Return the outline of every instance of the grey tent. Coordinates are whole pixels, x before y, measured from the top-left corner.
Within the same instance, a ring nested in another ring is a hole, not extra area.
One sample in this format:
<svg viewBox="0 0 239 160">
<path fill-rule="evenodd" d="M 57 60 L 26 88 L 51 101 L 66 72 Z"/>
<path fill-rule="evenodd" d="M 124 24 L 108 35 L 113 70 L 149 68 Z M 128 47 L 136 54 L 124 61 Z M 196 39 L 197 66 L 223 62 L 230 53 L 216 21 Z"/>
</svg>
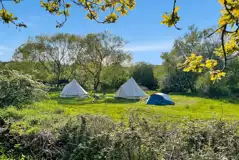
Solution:
<svg viewBox="0 0 239 160">
<path fill-rule="evenodd" d="M 82 97 L 80 98 L 88 97 L 88 93 L 81 87 L 75 79 L 74 78 L 71 82 L 64 87 L 60 94 L 60 97 Z"/>
<path fill-rule="evenodd" d="M 139 86 L 133 78 L 131 78 L 126 82 L 117 90 L 116 95 L 115 97 L 119 98 L 132 99 L 139 99 L 143 97 L 146 97 L 147 95 Z"/>
</svg>

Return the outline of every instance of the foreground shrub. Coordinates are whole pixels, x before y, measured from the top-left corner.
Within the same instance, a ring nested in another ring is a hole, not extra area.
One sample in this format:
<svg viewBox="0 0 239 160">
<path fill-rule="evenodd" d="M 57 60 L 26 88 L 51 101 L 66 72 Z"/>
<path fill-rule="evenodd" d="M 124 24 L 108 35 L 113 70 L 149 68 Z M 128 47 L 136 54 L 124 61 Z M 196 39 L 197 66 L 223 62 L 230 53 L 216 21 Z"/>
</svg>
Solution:
<svg viewBox="0 0 239 160">
<path fill-rule="evenodd" d="M 42 89 L 44 88 L 43 84 L 37 82 L 33 80 L 32 80 L 31 76 L 27 75 L 23 75 L 16 71 L 12 70 L 13 71 L 7 70 L 3 70 L 5 71 L 0 71 L 0 107 L 7 106 L 11 105 L 18 106 L 25 103 L 31 103 L 31 102 L 40 100 L 44 98 L 46 98 L 47 93 Z"/>
<path fill-rule="evenodd" d="M 239 155 L 239 141 L 238 130 L 239 124 L 237 121 L 231 122 L 226 122 L 214 120 L 208 121 L 187 121 L 183 123 L 164 123 L 162 122 L 158 124 L 152 123 L 144 119 L 140 119 L 136 116 L 131 116 L 128 123 L 115 123 L 109 118 L 97 116 L 79 116 L 72 119 L 60 130 L 59 135 L 55 136 L 49 133 L 43 132 L 27 135 L 22 135 L 10 132 L 11 128 L 5 124 L 5 130 L 0 130 L 0 146 L 4 156 L 13 157 L 18 159 L 23 155 L 32 159 L 40 159 L 87 160 L 95 159 L 102 160 L 133 160 L 137 159 L 146 160 L 155 160 L 159 159 L 172 160 L 178 159 L 182 160 L 207 159 L 219 160 L 224 159 L 238 159 Z"/>
<path fill-rule="evenodd" d="M 115 159 L 119 160 L 124 159 L 151 159 L 149 160 L 158 159 L 216 159 L 220 160 L 224 158 L 229 159 L 236 159 L 239 155 L 239 137 L 237 134 L 239 125 L 237 122 L 229 123 L 218 121 L 208 121 L 210 122 L 203 121 L 187 122 L 183 125 L 172 123 L 174 124 L 159 123 L 161 124 L 151 124 L 144 120 L 140 120 L 136 117 L 131 117 L 128 125 L 123 123 L 116 125 L 109 120 L 96 117 L 92 119 L 92 117 L 81 117 L 72 122 L 68 123 L 62 131 L 60 139 L 64 141 L 63 143 L 64 153 L 63 159 Z"/>
</svg>

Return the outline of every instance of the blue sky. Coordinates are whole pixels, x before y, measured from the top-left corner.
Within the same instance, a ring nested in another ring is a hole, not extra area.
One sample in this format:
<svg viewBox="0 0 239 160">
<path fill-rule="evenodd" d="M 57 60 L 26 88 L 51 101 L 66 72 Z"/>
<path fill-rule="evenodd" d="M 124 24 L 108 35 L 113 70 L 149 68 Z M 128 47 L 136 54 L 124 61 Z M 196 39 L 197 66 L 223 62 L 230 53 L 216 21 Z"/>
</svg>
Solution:
<svg viewBox="0 0 239 160">
<path fill-rule="evenodd" d="M 180 27 L 184 30 L 179 31 L 174 28 L 168 28 L 160 24 L 162 14 L 166 11 L 171 11 L 173 0 L 154 0 L 150 1 L 142 0 L 136 0 L 137 4 L 135 9 L 129 13 L 129 15 L 125 17 L 121 17 L 117 23 L 113 24 L 99 24 L 93 21 L 90 21 L 85 18 L 86 15 L 82 8 L 73 7 L 71 11 L 71 15 L 66 23 L 62 28 L 58 29 L 55 28 L 56 22 L 60 18 L 50 15 L 40 7 L 39 0 L 24 0 L 23 2 L 17 5 L 13 4 L 10 2 L 4 2 L 7 8 L 19 17 L 19 20 L 23 21 L 28 25 L 28 29 L 16 29 L 16 27 L 12 25 L 0 24 L 0 61 L 9 61 L 15 49 L 27 40 L 29 36 L 35 36 L 41 34 L 53 34 L 61 32 L 73 33 L 80 35 L 85 35 L 89 33 L 95 33 L 107 30 L 116 35 L 123 37 L 128 43 L 124 48 L 132 53 L 134 62 L 143 61 L 155 64 L 159 64 L 163 61 L 160 58 L 160 54 L 165 51 L 170 51 L 174 40 L 181 36 L 186 32 L 188 26 L 194 24 L 201 29 L 209 27 L 215 26 L 220 15 L 220 7 L 217 0 L 178 0 L 178 4 L 180 7 L 179 15 L 181 16 L 181 20 L 178 25 Z"/>
</svg>

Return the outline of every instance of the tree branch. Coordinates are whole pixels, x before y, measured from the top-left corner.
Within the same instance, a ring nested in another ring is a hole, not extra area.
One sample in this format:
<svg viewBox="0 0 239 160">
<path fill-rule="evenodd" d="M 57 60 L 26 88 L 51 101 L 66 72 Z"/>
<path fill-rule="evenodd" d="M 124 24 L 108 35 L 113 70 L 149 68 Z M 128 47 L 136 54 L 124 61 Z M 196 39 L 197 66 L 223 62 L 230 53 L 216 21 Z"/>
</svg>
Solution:
<svg viewBox="0 0 239 160">
<path fill-rule="evenodd" d="M 221 36 L 221 40 L 222 48 L 224 56 L 224 65 L 222 70 L 224 70 L 227 64 L 227 60 L 225 47 L 224 36 L 226 32 L 227 25 L 224 25 Z"/>
<path fill-rule="evenodd" d="M 205 37 L 205 38 L 209 38 L 210 37 L 217 32 L 225 26 L 222 26 L 218 28 L 214 31 Z"/>
<path fill-rule="evenodd" d="M 15 19 L 9 21 L 17 27 L 22 27 L 27 28 L 27 25 L 22 22 L 20 23 L 15 23 L 14 20 Z M 4 3 L 3 5 L 3 0 L 0 0 L 0 5 L 1 3 L 2 10 L 7 11 L 5 8 Z M 9 23 L 7 22 L 3 19 L 3 16 L 1 16 L 1 18 L 5 23 Z"/>
<path fill-rule="evenodd" d="M 174 0 L 173 6 L 172 19 L 175 19 L 175 11 L 177 0 Z M 174 27 L 178 30 L 182 30 L 182 29 L 176 26 L 176 24 L 174 24 Z"/>
</svg>

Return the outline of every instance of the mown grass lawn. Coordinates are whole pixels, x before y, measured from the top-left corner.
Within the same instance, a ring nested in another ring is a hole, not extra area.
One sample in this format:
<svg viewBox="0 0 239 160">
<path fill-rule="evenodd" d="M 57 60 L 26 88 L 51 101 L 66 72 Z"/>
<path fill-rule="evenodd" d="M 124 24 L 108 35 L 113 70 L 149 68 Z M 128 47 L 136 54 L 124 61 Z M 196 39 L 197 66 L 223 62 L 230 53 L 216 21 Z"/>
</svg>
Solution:
<svg viewBox="0 0 239 160">
<path fill-rule="evenodd" d="M 218 119 L 221 118 L 225 120 L 239 120 L 239 103 L 230 103 L 225 101 L 208 99 L 196 97 L 179 95 L 169 95 L 177 105 L 171 106 L 150 106 L 145 104 L 146 100 L 138 101 L 120 100 L 114 99 L 114 94 L 108 94 L 103 98 L 94 103 L 92 98 L 86 99 L 84 100 L 76 98 L 70 98 L 64 99 L 59 97 L 57 93 L 51 93 L 50 95 L 51 99 L 25 106 L 24 108 L 18 109 L 12 106 L 5 109 L 0 109 L 0 115 L 12 123 L 13 120 L 17 130 L 22 129 L 22 132 L 28 131 L 27 132 L 43 130 L 49 130 L 53 131 L 63 125 L 72 117 L 77 115 L 88 114 L 108 116 L 117 121 L 128 118 L 132 114 L 138 114 L 139 116 L 152 119 L 156 121 L 173 121 L 193 119 L 210 119 L 214 118 Z"/>
</svg>

